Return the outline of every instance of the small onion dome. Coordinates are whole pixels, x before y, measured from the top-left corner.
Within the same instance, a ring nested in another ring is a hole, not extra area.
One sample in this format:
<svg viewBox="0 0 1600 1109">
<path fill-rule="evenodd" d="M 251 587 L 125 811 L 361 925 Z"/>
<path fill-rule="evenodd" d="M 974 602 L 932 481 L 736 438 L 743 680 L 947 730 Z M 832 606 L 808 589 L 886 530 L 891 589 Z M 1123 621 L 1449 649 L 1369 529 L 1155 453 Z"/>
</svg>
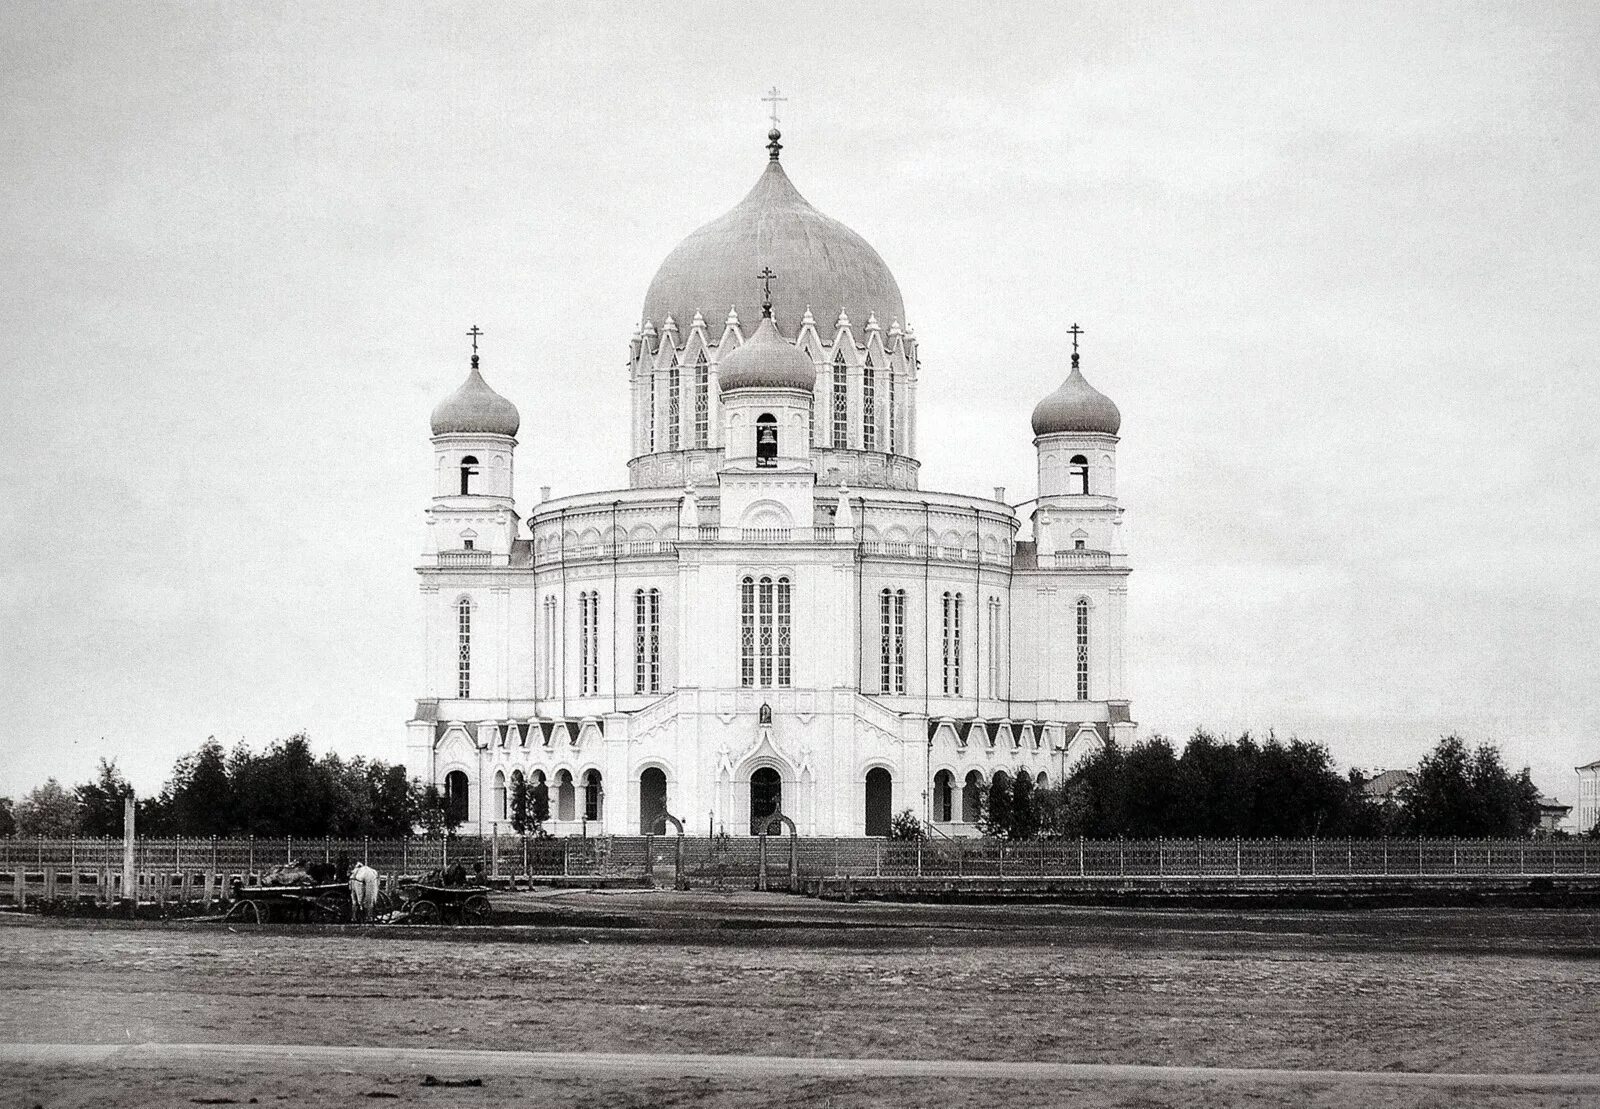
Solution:
<svg viewBox="0 0 1600 1109">
<path fill-rule="evenodd" d="M 782 388 L 812 391 L 815 380 L 815 368 L 810 358 L 781 335 L 770 316 L 765 316 L 748 340 L 720 361 L 720 387 L 723 392 L 751 388 Z"/>
<path fill-rule="evenodd" d="M 435 408 L 431 417 L 432 434 L 436 436 L 455 433 L 500 435 L 513 438 L 520 428 L 520 415 L 515 405 L 488 386 L 478 369 L 478 358 L 474 356 L 468 377 L 458 390 Z"/>
<path fill-rule="evenodd" d="M 1040 402 L 1032 412 L 1032 427 L 1036 436 L 1060 433 L 1101 433 L 1115 436 L 1119 433 L 1121 420 L 1120 411 L 1111 400 L 1088 383 L 1079 369 L 1075 353 L 1071 373 L 1058 389 Z"/>
</svg>

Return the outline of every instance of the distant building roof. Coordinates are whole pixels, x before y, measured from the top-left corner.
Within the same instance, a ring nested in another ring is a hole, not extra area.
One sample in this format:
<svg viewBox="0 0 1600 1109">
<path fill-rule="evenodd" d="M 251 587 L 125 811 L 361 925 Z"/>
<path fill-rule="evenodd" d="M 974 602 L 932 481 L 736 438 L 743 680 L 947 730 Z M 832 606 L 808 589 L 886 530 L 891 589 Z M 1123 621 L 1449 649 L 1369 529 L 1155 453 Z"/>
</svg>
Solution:
<svg viewBox="0 0 1600 1109">
<path fill-rule="evenodd" d="M 1414 771 L 1403 769 L 1383 770 L 1364 784 L 1363 789 L 1366 796 L 1380 800 L 1390 800 L 1397 789 L 1415 779 Z"/>
<path fill-rule="evenodd" d="M 1543 811 L 1558 812 L 1563 815 L 1571 811 L 1572 806 L 1562 803 L 1557 799 L 1540 795 L 1537 800 L 1538 807 Z"/>
<path fill-rule="evenodd" d="M 1576 770 L 1580 772 L 1590 770 L 1600 769 L 1600 760 L 1595 761 L 1590 763 L 1576 768 Z"/>
</svg>

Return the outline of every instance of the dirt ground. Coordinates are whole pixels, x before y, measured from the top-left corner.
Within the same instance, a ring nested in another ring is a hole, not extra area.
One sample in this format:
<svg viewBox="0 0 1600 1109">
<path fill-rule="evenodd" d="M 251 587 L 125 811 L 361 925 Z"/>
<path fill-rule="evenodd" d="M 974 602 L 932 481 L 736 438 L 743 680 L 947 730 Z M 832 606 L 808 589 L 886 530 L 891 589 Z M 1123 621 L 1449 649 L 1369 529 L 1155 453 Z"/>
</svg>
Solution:
<svg viewBox="0 0 1600 1109">
<path fill-rule="evenodd" d="M 1251 913 L 818 904 L 789 897 L 567 892 L 500 901 L 532 924 L 481 929 L 238 929 L 195 923 L 125 925 L 12 917 L 0 921 L 0 1042 L 318 1044 L 551 1051 L 1008 1060 L 1365 1071 L 1587 1073 L 1600 1069 L 1600 919 L 1592 912 L 1499 909 Z M 1462 1091 L 1332 1083 L 1288 1087 L 1209 1082 L 1146 1083 L 899 1079 L 487 1077 L 482 1088 L 423 1087 L 416 1073 L 274 1073 L 233 1063 L 200 1073 L 157 1066 L 116 1068 L 0 1066 L 0 1106 L 189 1105 L 220 1097 L 261 1104 L 617 1105 L 923 1105 L 1250 1106 L 1593 1105 L 1600 1095 L 1481 1089 Z"/>
</svg>

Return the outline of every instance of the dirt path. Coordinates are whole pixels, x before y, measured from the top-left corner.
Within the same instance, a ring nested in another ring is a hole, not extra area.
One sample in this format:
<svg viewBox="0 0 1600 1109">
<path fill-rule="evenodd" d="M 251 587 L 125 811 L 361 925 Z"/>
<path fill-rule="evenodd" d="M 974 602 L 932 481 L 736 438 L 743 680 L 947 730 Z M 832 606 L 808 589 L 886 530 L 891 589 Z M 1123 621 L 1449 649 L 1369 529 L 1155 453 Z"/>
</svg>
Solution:
<svg viewBox="0 0 1600 1109">
<path fill-rule="evenodd" d="M 1378 1085 L 1453 1089 L 1600 1091 L 1600 1073 L 1453 1073 L 1094 1064 L 1015 1060 L 839 1058 L 668 1053 L 647 1054 L 513 1051 L 288 1044 L 159 1044 L 113 1045 L 0 1043 L 0 1065 L 88 1065 L 111 1069 L 145 1067 L 210 1075 L 220 1067 L 240 1066 L 274 1072 L 289 1066 L 318 1072 L 342 1069 L 366 1073 L 419 1073 L 543 1077 L 566 1075 L 669 1078 L 708 1077 L 731 1079 L 787 1077 L 824 1078 L 945 1078 L 1018 1080 L 1036 1082 L 1106 1081 L 1122 1083 L 1234 1083 L 1246 1085 Z"/>
</svg>

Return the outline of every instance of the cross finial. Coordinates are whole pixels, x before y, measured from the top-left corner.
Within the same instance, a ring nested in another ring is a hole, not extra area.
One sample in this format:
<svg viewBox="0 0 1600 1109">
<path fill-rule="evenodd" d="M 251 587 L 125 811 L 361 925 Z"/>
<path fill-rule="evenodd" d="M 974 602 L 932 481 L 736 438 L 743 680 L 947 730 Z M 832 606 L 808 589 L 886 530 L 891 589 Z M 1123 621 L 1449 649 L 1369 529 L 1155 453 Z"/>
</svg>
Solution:
<svg viewBox="0 0 1600 1109">
<path fill-rule="evenodd" d="M 762 100 L 771 105 L 770 116 L 772 128 L 776 130 L 779 121 L 777 104 L 786 102 L 788 98 L 779 95 L 779 89 L 774 85 Z"/>
<path fill-rule="evenodd" d="M 467 334 L 471 337 L 472 345 L 472 355 L 471 364 L 474 369 L 478 368 L 479 363 L 478 346 L 478 339 L 483 333 L 475 323 Z"/>
<path fill-rule="evenodd" d="M 762 283 L 763 299 L 762 304 L 763 318 L 771 318 L 771 291 L 770 286 L 771 280 L 777 276 L 770 268 L 764 266 L 762 271 L 756 275 Z"/>
<path fill-rule="evenodd" d="M 1068 329 L 1068 333 L 1072 336 L 1073 349 L 1072 354 L 1072 366 L 1075 370 L 1079 365 L 1078 338 L 1085 331 L 1075 323 Z"/>
</svg>

